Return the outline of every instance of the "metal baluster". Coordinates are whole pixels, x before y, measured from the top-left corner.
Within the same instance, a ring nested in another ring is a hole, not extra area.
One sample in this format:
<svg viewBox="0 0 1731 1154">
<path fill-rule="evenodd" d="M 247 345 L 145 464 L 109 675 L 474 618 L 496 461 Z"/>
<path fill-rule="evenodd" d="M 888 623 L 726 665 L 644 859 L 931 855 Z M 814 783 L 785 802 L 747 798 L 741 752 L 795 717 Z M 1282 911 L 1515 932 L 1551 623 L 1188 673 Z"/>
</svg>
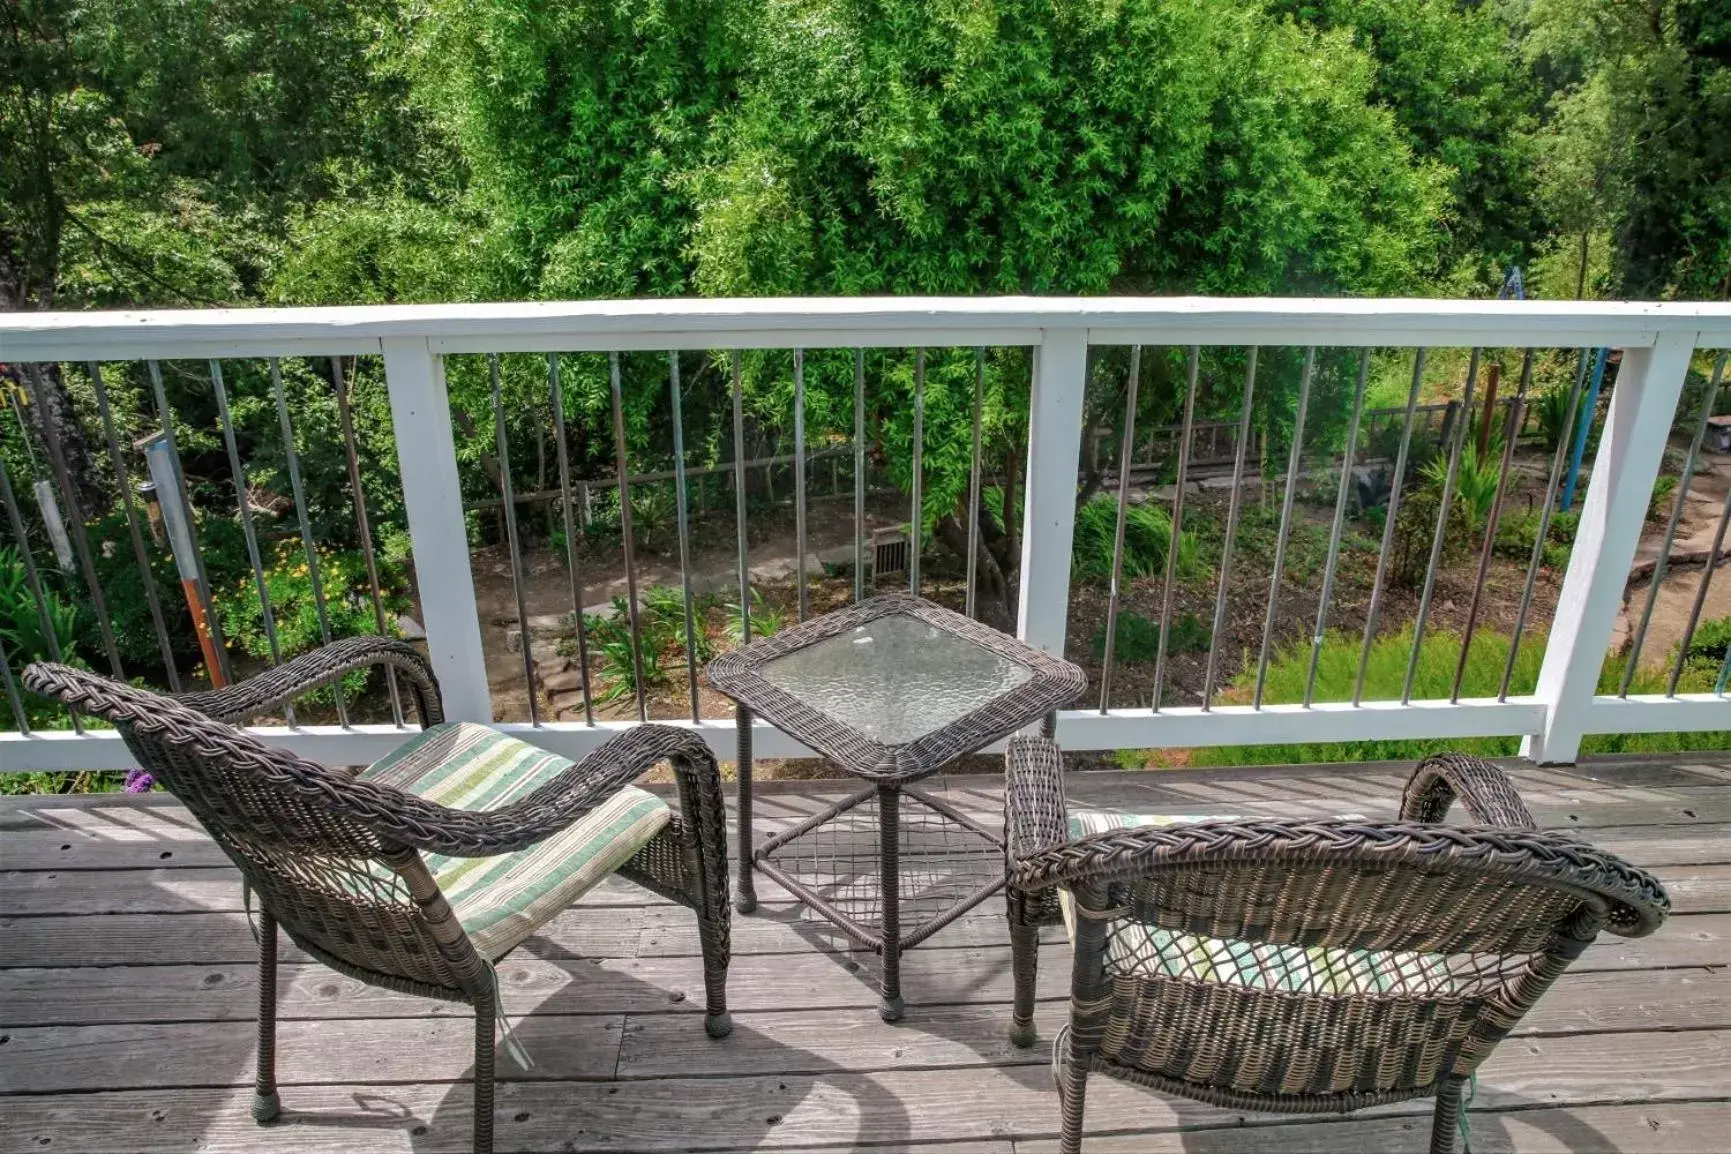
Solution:
<svg viewBox="0 0 1731 1154">
<path fill-rule="evenodd" d="M 1447 523 L 1473 409 L 1474 393 L 1481 353 L 1476 347 L 1471 354 L 1463 400 L 1451 432 L 1452 444 L 1428 562 L 1426 575 L 1415 625 L 1412 649 L 1403 682 L 1401 701 L 1403 705 L 1409 703 L 1418 665 L 1437 575 L 1446 541 Z"/>
<path fill-rule="evenodd" d="M 176 693 L 181 692 L 181 683 L 165 621 L 143 533 L 139 525 L 130 476 L 121 453 L 111 407 L 99 365 L 90 361 L 87 366 L 98 407 L 110 460 L 120 491 L 132 548 L 170 689 Z"/>
<path fill-rule="evenodd" d="M 922 480 L 923 466 L 923 419 L 925 380 L 925 348 L 916 348 L 912 460 L 912 515 L 908 564 L 910 591 L 917 596 L 921 590 L 920 569 L 921 541 L 923 525 Z"/>
<path fill-rule="evenodd" d="M 211 594 L 211 587 L 203 553 L 196 534 L 196 520 L 178 449 L 178 443 L 158 361 L 150 360 L 146 364 L 158 417 L 178 481 L 181 507 L 187 511 L 187 532 L 193 539 L 193 561 L 197 578 L 196 595 L 204 625 L 208 633 L 219 668 L 209 673 L 224 685 L 233 683 L 232 670 L 224 636 Z"/>
<path fill-rule="evenodd" d="M 568 443 L 558 354 L 549 354 L 549 381 L 556 437 L 556 450 L 560 481 L 562 517 L 565 534 L 569 583 L 578 647 L 578 658 L 586 724 L 594 726 L 593 700 L 590 683 L 586 620 L 583 601 L 583 584 L 577 558 L 577 534 L 572 515 L 573 500 L 568 455 Z M 674 362 L 674 392 L 677 418 L 677 353 Z M 682 520 L 681 533 L 682 551 L 686 541 Z"/>
<path fill-rule="evenodd" d="M 385 635 L 387 631 L 382 595 L 368 513 L 360 473 L 351 411 L 340 358 L 332 356 L 330 363 L 343 437 L 346 463 L 354 501 L 357 532 L 368 577 L 371 602 L 378 634 Z M 384 668 L 395 726 L 401 728 L 405 725 L 400 693 L 394 667 L 388 665 Z"/>
<path fill-rule="evenodd" d="M 1529 561 L 1524 586 L 1497 699 L 1500 703 L 1507 699 L 1520 646 L 1535 590 L 1537 576 L 1542 558 L 1566 460 L 1572 438 L 1568 434 L 1575 422 L 1587 377 L 1589 350 L 1583 348 L 1580 352 L 1575 379 L 1549 477 L 1533 549 Z"/>
<path fill-rule="evenodd" d="M 1277 613 L 1279 588 L 1283 576 L 1284 558 L 1290 530 L 1291 514 L 1302 463 L 1303 435 L 1315 362 L 1315 346 L 1306 349 L 1284 494 L 1265 623 L 1253 694 L 1253 708 L 1258 710 L 1262 708 L 1266 677 Z"/>
<path fill-rule="evenodd" d="M 4 675 L 5 689 L 17 727 L 17 732 L 27 736 L 32 732 L 28 719 L 10 663 L 10 657 L 6 650 L 3 640 L 0 640 L 0 670 Z"/>
<path fill-rule="evenodd" d="M 670 374 L 670 393 L 675 463 L 676 508 L 686 636 L 686 649 L 692 722 L 696 724 L 701 721 L 696 653 L 696 628 L 689 551 L 688 500 L 685 453 L 683 434 L 679 353 L 669 352 Z M 802 508 L 800 519 L 803 537 L 804 520 Z M 801 601 L 803 606 L 804 594 L 802 573 Z M 803 507 L 803 485 L 801 503 Z"/>
<path fill-rule="evenodd" d="M 973 401 L 969 491 L 968 496 L 968 549 L 965 592 L 965 615 L 973 619 L 976 613 L 980 519 L 979 509 L 981 496 L 983 388 L 985 369 L 985 349 L 976 348 L 976 369 Z"/>
<path fill-rule="evenodd" d="M 737 349 L 732 356 L 734 467 L 741 629 L 741 645 L 748 644 L 751 640 L 749 561 L 747 518 L 744 424 L 743 416 L 742 355 Z"/>
<path fill-rule="evenodd" d="M 1519 429 L 1524 420 L 1524 406 L 1531 380 L 1533 353 L 1529 348 L 1524 354 L 1521 374 L 1516 396 L 1508 400 L 1508 411 L 1505 420 L 1505 442 L 1498 480 L 1482 543 L 1481 554 L 1459 657 L 1449 700 L 1458 702 L 1490 566 L 1500 514 L 1511 469 Z"/>
<path fill-rule="evenodd" d="M 89 546 L 85 514 L 77 498 L 59 438 L 52 421 L 44 420 L 41 424 L 45 448 L 62 497 L 67 506 L 70 535 L 81 571 L 94 608 L 113 675 L 118 681 L 125 678 L 104 595 Z M 43 391 L 39 366 L 27 366 L 26 373 L 39 412 L 47 412 L 42 403 Z"/>
<path fill-rule="evenodd" d="M 282 382 L 279 358 L 269 358 L 269 370 L 281 428 L 285 456 L 300 532 L 322 643 L 329 646 L 333 639 L 317 549 L 312 536 L 298 454 L 295 445 L 293 427 Z M 346 728 L 350 724 L 340 678 L 331 684 L 340 725 Z"/>
<path fill-rule="evenodd" d="M 24 569 L 26 582 L 37 608 L 39 625 L 52 662 L 62 662 L 66 660 L 47 607 L 47 599 L 42 587 L 21 513 L 9 477 L 4 458 L 0 455 L 0 501 L 3 501 L 13 536 L 17 544 Z M 84 730 L 80 715 L 68 707 L 67 712 L 76 733 L 82 734 Z"/>
<path fill-rule="evenodd" d="M 797 613 L 799 622 L 804 622 L 808 614 L 808 600 L 806 558 L 807 545 L 805 407 L 804 350 L 796 347 L 793 352 L 795 396 L 794 404 L 796 545 Z"/>
<path fill-rule="evenodd" d="M 1352 702 L 1355 707 L 1362 703 L 1364 681 L 1377 626 L 1380 607 L 1385 588 L 1387 562 L 1391 550 L 1409 450 L 1414 430 L 1414 415 L 1422 385 L 1427 349 L 1419 348 L 1415 353 L 1412 381 L 1405 411 L 1402 436 L 1397 452 L 1383 534 L 1376 568 Z"/>
<path fill-rule="evenodd" d="M 1115 630 L 1120 600 L 1120 584 L 1127 516 L 1130 473 L 1130 447 L 1133 434 L 1141 365 L 1142 346 L 1132 346 L 1129 374 L 1126 386 L 1126 405 L 1119 466 L 1118 504 L 1117 508 L 1102 669 L 1099 712 L 1103 715 L 1108 712 L 1112 666 L 1115 647 Z"/>
<path fill-rule="evenodd" d="M 1199 382 L 1199 346 L 1193 345 L 1189 349 L 1187 377 L 1187 393 L 1178 454 L 1178 462 L 1164 583 L 1154 682 L 1151 699 L 1151 712 L 1157 713 L 1160 709 L 1165 673 L 1167 650 L 1181 540 L 1186 484 L 1194 427 L 1194 414 Z"/>
<path fill-rule="evenodd" d="M 1218 661 L 1219 640 L 1224 632 L 1228 602 L 1231 561 L 1241 505 L 1241 492 L 1245 465 L 1250 442 L 1249 436 L 1258 352 L 1256 345 L 1248 348 L 1248 356 L 1235 451 L 1234 472 L 1222 553 L 1213 625 L 1203 687 L 1202 711 L 1210 711 Z"/>
<path fill-rule="evenodd" d="M 864 598 L 865 564 L 865 498 L 866 486 L 865 461 L 864 350 L 855 349 L 855 374 L 854 495 L 855 560 L 854 575 L 854 599 L 856 603 Z"/>
<path fill-rule="evenodd" d="M 1731 490 L 1728 490 L 1724 506 L 1692 606 L 1687 626 L 1680 641 L 1676 659 L 1668 680 L 1666 697 L 1675 697 L 1680 677 L 1685 666 L 1689 649 L 1701 617 L 1711 582 L 1717 569 L 1731 521 Z"/>
<path fill-rule="evenodd" d="M 1718 675 L 1714 693 L 1722 697 L 1726 694 L 1728 679 L 1731 679 L 1731 649 L 1728 649 L 1726 657 L 1722 663 L 1721 669 Z"/>
<path fill-rule="evenodd" d="M 1371 349 L 1362 349 L 1353 405 L 1344 446 L 1343 461 L 1338 483 L 1336 505 L 1332 523 L 1310 659 L 1306 676 L 1303 704 L 1307 709 L 1313 705 L 1315 683 L 1325 634 L 1327 617 L 1343 531 L 1345 512 L 1370 369 Z"/>
<path fill-rule="evenodd" d="M 520 646 L 526 681 L 530 723 L 534 726 L 540 726 L 538 695 L 523 579 L 523 567 L 519 542 L 505 419 L 502 403 L 501 374 L 498 354 L 489 354 L 488 362 L 500 486 L 520 635 Z"/>
<path fill-rule="evenodd" d="M 1722 352 L 1717 360 L 1680 478 L 1674 506 L 1669 518 L 1662 546 L 1656 558 L 1647 599 L 1632 641 L 1629 657 L 1625 667 L 1618 694 L 1619 698 L 1626 698 L 1636 669 L 1663 579 L 1667 570 L 1669 556 L 1688 497 L 1689 490 L 1709 421 L 1713 414 L 1728 354 Z"/>
<path fill-rule="evenodd" d="M 218 406 L 218 413 L 241 517 L 244 537 L 261 609 L 261 616 L 273 666 L 281 663 L 281 654 L 275 620 L 249 502 L 244 470 L 239 454 L 219 360 L 212 359 L 209 363 L 212 384 Z M 292 704 L 285 703 L 285 718 L 292 728 L 296 723 Z"/>
<path fill-rule="evenodd" d="M 620 358 L 618 352 L 609 354 L 613 426 L 616 454 L 617 484 L 620 502 L 622 537 L 626 574 L 628 609 L 638 717 L 639 721 L 647 721 L 647 703 L 643 672 L 641 626 L 636 580 L 623 411 Z"/>
</svg>

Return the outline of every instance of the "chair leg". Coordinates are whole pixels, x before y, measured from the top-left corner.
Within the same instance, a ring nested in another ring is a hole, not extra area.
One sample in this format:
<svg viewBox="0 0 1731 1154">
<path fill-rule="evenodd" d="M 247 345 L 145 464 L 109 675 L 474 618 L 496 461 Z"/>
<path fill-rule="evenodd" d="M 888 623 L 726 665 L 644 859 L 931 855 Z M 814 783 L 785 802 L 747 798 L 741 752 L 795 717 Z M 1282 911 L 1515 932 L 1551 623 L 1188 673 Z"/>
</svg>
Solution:
<svg viewBox="0 0 1731 1154">
<path fill-rule="evenodd" d="M 1060 1154 L 1080 1154 L 1082 1147 L 1083 1119 L 1087 1073 L 1086 1067 L 1074 1061 L 1069 1051 L 1069 1038 L 1067 1033 L 1055 1040 L 1053 1062 L 1061 1109 Z"/>
<path fill-rule="evenodd" d="M 250 1112 L 257 1123 L 263 1124 L 273 1120 L 280 1114 L 280 1100 L 276 1090 L 275 1061 L 277 923 L 270 913 L 261 913 L 259 924 L 258 1024 L 255 1093 Z"/>
<path fill-rule="evenodd" d="M 881 918 L 882 964 L 880 1017 L 887 1022 L 900 1021 L 906 1009 L 900 991 L 900 958 L 901 948 L 899 914 L 899 789 L 880 785 L 878 792 L 880 815 Z"/>
<path fill-rule="evenodd" d="M 478 996 L 474 1003 L 475 1021 L 475 1057 L 473 1123 L 473 1147 L 475 1154 L 492 1154 L 493 1144 L 495 1082 L 495 1025 L 497 1008 L 491 992 Z"/>
<path fill-rule="evenodd" d="M 1462 1079 L 1451 1077 L 1442 1081 L 1436 1096 L 1430 1154 L 1453 1154 L 1455 1147 L 1455 1136 L 1463 1086 Z"/>
<path fill-rule="evenodd" d="M 732 1024 L 726 1001 L 726 979 L 730 958 L 729 927 L 724 924 L 718 926 L 713 919 L 700 912 L 705 908 L 704 897 L 698 895 L 700 942 L 703 958 L 706 1004 L 705 1030 L 710 1037 L 719 1039 L 731 1034 Z M 724 902 L 721 907 L 722 916 L 726 917 L 726 907 Z"/>
<path fill-rule="evenodd" d="M 1010 1037 L 1011 1043 L 1021 1048 L 1031 1047 L 1037 1039 L 1033 1019 L 1038 960 L 1038 927 L 1011 922 L 1012 963 L 1014 984 L 1013 1016 Z"/>
<path fill-rule="evenodd" d="M 754 883 L 754 872 L 752 822 L 752 712 L 743 705 L 736 708 L 736 747 L 738 850 L 738 894 L 735 908 L 742 914 L 751 914 L 757 907 Z"/>
</svg>

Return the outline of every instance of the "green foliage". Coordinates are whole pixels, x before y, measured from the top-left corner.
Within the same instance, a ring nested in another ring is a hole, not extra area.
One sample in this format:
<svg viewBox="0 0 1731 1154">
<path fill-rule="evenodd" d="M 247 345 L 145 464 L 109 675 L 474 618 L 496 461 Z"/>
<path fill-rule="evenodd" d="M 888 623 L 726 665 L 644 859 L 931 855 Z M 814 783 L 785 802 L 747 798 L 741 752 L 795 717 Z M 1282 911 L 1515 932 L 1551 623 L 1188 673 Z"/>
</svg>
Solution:
<svg viewBox="0 0 1731 1154">
<path fill-rule="evenodd" d="M 1403 495 L 1396 519 L 1387 570 L 1390 580 L 1408 588 L 1418 588 L 1424 583 L 1439 526 L 1438 522 L 1441 509 L 1441 487 L 1427 483 L 1407 490 Z M 1466 555 L 1470 550 L 1473 533 L 1471 514 L 1464 501 L 1456 500 L 1450 503 L 1446 525 L 1442 526 L 1443 548 L 1438 565 L 1447 565 Z"/>
<path fill-rule="evenodd" d="M 1492 552 L 1525 565 L 1530 560 L 1538 529 L 1539 512 L 1511 511 L 1500 517 Z M 1567 566 L 1577 514 L 1553 514 L 1541 560 L 1543 567 L 1559 572 Z"/>
<path fill-rule="evenodd" d="M 265 583 L 275 626 L 277 649 L 283 659 L 317 648 L 324 640 L 309 561 L 298 539 L 278 541 L 266 551 Z M 319 549 L 317 559 L 331 639 L 374 633 L 376 628 L 363 556 L 356 552 Z M 248 573 L 225 586 L 217 584 L 216 607 L 227 642 L 250 657 L 266 662 L 274 659 L 254 578 Z M 369 673 L 356 670 L 341 681 L 345 698 L 351 701 L 367 687 Z M 401 589 L 392 585 L 383 589 L 388 620 L 409 605 Z M 329 702 L 335 693 L 327 687 L 308 695 L 310 701 Z M 381 573 L 382 581 L 392 576 L 387 570 Z"/>
<path fill-rule="evenodd" d="M 1499 485 L 1503 447 L 1500 437 L 1494 438 L 1485 452 L 1481 454 L 1469 431 L 1469 439 L 1462 447 L 1456 472 L 1453 505 L 1460 509 L 1460 528 L 1470 539 L 1482 535 L 1483 527 L 1489 516 Z M 1438 455 L 1430 460 L 1422 471 L 1423 479 L 1440 493 L 1446 481 L 1449 462 L 1447 455 Z"/>
<path fill-rule="evenodd" d="M 1707 664 L 1714 672 L 1725 662 L 1728 648 L 1731 648 L 1731 615 L 1700 622 L 1691 640 L 1688 652 L 1688 661 Z"/>
<path fill-rule="evenodd" d="M 637 695 L 639 686 L 638 671 L 629 619 L 625 612 L 617 611 L 611 615 L 591 614 L 586 617 L 589 646 L 592 658 L 600 661 L 600 691 L 595 698 L 597 702 L 607 704 Z M 655 642 L 663 639 L 645 633 L 641 650 L 642 687 L 645 693 L 668 682 L 667 664 L 664 658 L 664 646 Z"/>
<path fill-rule="evenodd" d="M 1098 493 L 1076 511 L 1072 567 L 1076 578 L 1095 581 L 1110 581 L 1116 531 L 1117 501 L 1113 496 Z M 1125 577 L 1132 580 L 1164 575 L 1171 541 L 1171 517 L 1165 509 L 1151 503 L 1127 506 L 1126 515 L 1123 567 Z M 1176 572 L 1181 579 L 1194 576 L 1200 569 L 1200 546 L 1195 534 L 1187 530 L 1180 533 Z"/>
<path fill-rule="evenodd" d="M 19 667 L 34 662 L 54 660 L 50 636 L 58 643 L 63 659 L 77 663 L 73 653 L 80 626 L 80 615 L 76 607 L 66 602 L 51 588 L 43 588 L 44 606 L 39 608 L 28 583 L 23 559 L 15 548 L 0 545 L 0 641 L 4 642 L 9 661 Z M 47 615 L 47 630 L 43 621 L 43 609 Z"/>
<path fill-rule="evenodd" d="M 767 605 L 760 591 L 752 587 L 750 599 L 749 624 L 752 639 L 772 637 L 785 625 L 785 611 Z M 728 620 L 725 634 L 737 645 L 743 643 L 747 615 L 742 610 L 739 601 L 727 605 Z"/>
<path fill-rule="evenodd" d="M 1449 749 L 1489 757 L 1511 757 L 1519 751 L 1519 737 L 1496 737 L 1212 747 L 1191 750 L 1189 765 L 1210 766 L 1386 760 L 1415 761 L 1431 753 Z M 1586 753 L 1631 753 L 1731 749 L 1731 731 L 1589 735 L 1582 748 Z M 1414 639 L 1410 627 L 1398 633 L 1380 636 L 1373 644 L 1365 679 L 1365 701 L 1399 700 Z M 1459 634 L 1443 631 L 1426 633 L 1414 679 L 1413 700 L 1447 699 L 1452 689 L 1462 643 Z M 1362 638 L 1338 632 L 1326 638 L 1319 657 L 1315 696 L 1317 701 L 1346 701 L 1352 699 Z M 1475 633 L 1461 685 L 1463 699 L 1495 697 L 1500 689 L 1510 643 L 1507 635 L 1481 629 Z M 1301 702 L 1310 659 L 1310 644 L 1304 641 L 1281 651 L 1269 666 L 1264 698 L 1269 703 L 1284 704 Z M 1542 660 L 1544 641 L 1529 632 L 1519 651 L 1510 685 L 1512 696 L 1532 693 Z M 1638 670 L 1630 692 L 1663 692 L 1666 673 L 1652 669 Z M 1712 690 L 1712 676 L 1703 665 L 1688 669 L 1679 687 L 1692 693 Z M 1608 659 L 1600 679 L 1599 692 L 1615 692 L 1622 675 L 1622 658 Z M 1249 701 L 1255 670 L 1248 670 L 1234 681 L 1225 701 Z"/>
<path fill-rule="evenodd" d="M 1154 662 L 1158 657 L 1159 624 L 1130 610 L 1121 610 L 1118 616 L 1113 656 L 1115 662 L 1136 663 Z M 1210 645 L 1211 629 L 1196 614 L 1186 612 L 1176 616 L 1169 631 L 1167 644 L 1169 653 L 1205 652 Z M 1095 634 L 1092 644 L 1096 660 L 1104 660 L 1106 633 L 1103 625 Z"/>
</svg>

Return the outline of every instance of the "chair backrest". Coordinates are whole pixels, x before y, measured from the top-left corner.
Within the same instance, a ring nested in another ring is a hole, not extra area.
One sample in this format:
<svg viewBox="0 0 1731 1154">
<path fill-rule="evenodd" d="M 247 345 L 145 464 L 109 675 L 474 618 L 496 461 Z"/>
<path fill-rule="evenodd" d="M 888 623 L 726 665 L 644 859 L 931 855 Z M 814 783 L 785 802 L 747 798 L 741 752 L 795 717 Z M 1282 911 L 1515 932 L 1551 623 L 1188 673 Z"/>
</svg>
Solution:
<svg viewBox="0 0 1731 1154">
<path fill-rule="evenodd" d="M 1652 931 L 1669 909 L 1664 891 L 1650 875 L 1574 839 L 1533 831 L 1345 821 L 1245 820 L 1111 830 L 1044 851 L 1019 866 L 1019 884 L 1062 884 L 1072 895 L 1076 939 L 1071 1046 L 1113 1068 L 1181 1085 L 1186 1093 L 1245 1108 L 1324 1096 L 1345 1108 L 1428 1093 L 1444 1078 L 1468 1075 L 1604 925 L 1631 936 Z"/>
<path fill-rule="evenodd" d="M 36 664 L 25 670 L 28 688 L 112 722 L 141 766 L 185 805 L 238 868 L 264 908 L 304 950 L 333 967 L 366 980 L 382 980 L 412 992 L 449 994 L 471 989 L 481 969 L 470 944 L 457 928 L 418 853 L 389 836 L 419 800 L 276 748 L 181 701 L 64 665 Z M 415 695 L 429 724 L 440 720 L 436 693 Z"/>
</svg>

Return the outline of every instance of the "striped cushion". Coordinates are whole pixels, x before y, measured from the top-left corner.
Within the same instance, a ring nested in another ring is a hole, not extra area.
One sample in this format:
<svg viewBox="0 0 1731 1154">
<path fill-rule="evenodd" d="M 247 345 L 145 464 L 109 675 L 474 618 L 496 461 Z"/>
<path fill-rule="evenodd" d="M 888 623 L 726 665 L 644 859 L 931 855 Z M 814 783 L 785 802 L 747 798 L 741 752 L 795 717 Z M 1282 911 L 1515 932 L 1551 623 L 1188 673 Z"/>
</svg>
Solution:
<svg viewBox="0 0 1731 1154">
<path fill-rule="evenodd" d="M 423 858 L 480 955 L 494 961 L 619 867 L 669 822 L 672 813 L 664 801 L 635 786 L 626 786 L 568 828 L 523 851 L 477 859 L 426 853 Z M 361 773 L 362 778 L 401 789 L 454 809 L 495 810 L 521 798 L 572 766 L 572 761 L 478 724 L 465 722 L 434 726 Z"/>
<path fill-rule="evenodd" d="M 1434 986 L 1444 961 L 1440 955 L 1285 945 L 1239 940 L 1224 940 L 1115 919 L 1108 942 L 1106 963 L 1108 971 L 1141 977 L 1182 977 L 1258 989 L 1346 995 L 1397 991 L 1428 976 Z M 1230 819 L 1237 815 L 1181 815 L 1139 814 L 1099 810 L 1079 810 L 1069 816 L 1069 832 L 1072 839 L 1117 828 L 1170 825 Z M 1074 913 L 1068 891 L 1061 891 L 1060 899 L 1067 929 L 1073 941 L 1075 932 Z M 1363 820 L 1362 815 L 1340 815 L 1351 820 Z"/>
</svg>

